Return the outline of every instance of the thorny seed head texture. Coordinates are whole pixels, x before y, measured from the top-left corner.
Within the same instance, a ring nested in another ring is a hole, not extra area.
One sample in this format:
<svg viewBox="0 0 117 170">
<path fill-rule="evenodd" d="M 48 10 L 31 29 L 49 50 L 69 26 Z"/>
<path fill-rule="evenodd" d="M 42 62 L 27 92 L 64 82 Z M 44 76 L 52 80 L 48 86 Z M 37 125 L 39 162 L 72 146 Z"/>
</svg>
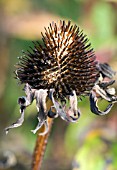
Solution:
<svg viewBox="0 0 117 170">
<path fill-rule="evenodd" d="M 89 96 L 91 110 L 94 114 L 101 115 L 107 114 L 111 109 L 114 103 L 117 102 L 117 98 L 115 94 L 115 89 L 110 87 L 115 81 L 113 79 L 115 73 L 107 63 L 101 64 L 96 61 L 96 57 L 87 37 L 76 25 L 71 25 L 71 22 L 65 23 L 65 21 L 61 21 L 57 23 L 52 22 L 47 29 L 45 27 L 45 34 L 42 34 L 43 46 L 38 42 L 33 42 L 34 48 L 30 47 L 32 50 L 25 52 L 23 56 L 19 58 L 19 62 L 16 66 L 17 68 L 15 72 L 17 78 L 21 83 L 25 85 L 24 90 L 26 94 L 26 97 L 20 97 L 18 100 L 18 104 L 20 105 L 20 109 L 21 117 L 13 124 L 5 129 L 8 134 L 9 129 L 21 126 L 24 120 L 24 111 L 36 98 L 36 103 L 38 114 L 37 116 L 38 120 L 38 124 L 36 128 L 31 132 L 35 133 L 39 130 L 42 125 L 45 125 L 45 131 L 39 135 L 45 135 L 48 131 L 48 126 L 47 117 L 54 118 L 59 116 L 63 119 L 68 122 L 77 122 L 80 116 L 80 111 L 77 106 L 80 96 Z M 104 111 L 99 110 L 97 103 L 99 98 L 103 98 L 110 103 Z M 49 100 L 53 103 L 49 110 L 47 110 L 47 101 Z M 67 99 L 69 102 L 69 107 L 66 106 Z"/>
</svg>

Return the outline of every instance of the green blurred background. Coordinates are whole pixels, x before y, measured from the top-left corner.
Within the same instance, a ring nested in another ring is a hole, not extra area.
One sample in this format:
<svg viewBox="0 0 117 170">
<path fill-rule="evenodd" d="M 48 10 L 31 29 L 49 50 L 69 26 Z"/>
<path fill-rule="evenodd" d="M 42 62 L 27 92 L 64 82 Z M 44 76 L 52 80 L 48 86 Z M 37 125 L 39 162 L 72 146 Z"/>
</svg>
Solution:
<svg viewBox="0 0 117 170">
<path fill-rule="evenodd" d="M 22 90 L 23 86 L 19 86 L 14 78 L 13 72 L 15 63 L 18 61 L 17 57 L 22 55 L 22 50 L 26 50 L 30 45 L 33 46 L 31 40 L 39 40 L 41 43 L 41 32 L 53 21 L 59 21 L 60 19 L 69 20 L 78 25 L 88 36 L 97 55 L 97 59 L 101 62 L 107 62 L 112 66 L 114 70 L 117 70 L 117 0 L 32 0 L 0 0 L 0 170 L 6 169 L 9 170 L 30 170 L 32 155 L 36 139 L 36 135 L 32 134 L 30 130 L 35 128 L 37 122 L 36 117 L 36 110 L 35 103 L 28 108 L 25 113 L 25 123 L 19 128 L 11 130 L 7 136 L 5 135 L 4 128 L 10 124 L 16 121 L 19 116 L 19 107 L 17 104 L 18 97 L 25 94 Z M 117 105 L 115 105 L 110 113 L 104 116 L 96 116 L 90 112 L 89 103 L 88 98 L 83 98 L 83 100 L 79 102 L 79 106 L 82 113 L 81 117 L 78 123 L 73 124 L 69 124 L 59 118 L 54 121 L 53 129 L 48 142 L 48 145 L 44 159 L 42 170 L 117 170 Z M 115 88 L 117 88 L 117 83 L 115 83 Z M 105 107 L 105 103 L 101 104 Z"/>
</svg>

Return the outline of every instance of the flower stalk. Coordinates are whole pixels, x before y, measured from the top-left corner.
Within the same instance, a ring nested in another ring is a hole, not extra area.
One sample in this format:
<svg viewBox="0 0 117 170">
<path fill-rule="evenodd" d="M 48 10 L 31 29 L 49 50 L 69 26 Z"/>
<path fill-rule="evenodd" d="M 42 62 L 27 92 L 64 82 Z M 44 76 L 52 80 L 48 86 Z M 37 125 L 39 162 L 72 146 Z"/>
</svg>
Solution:
<svg viewBox="0 0 117 170">
<path fill-rule="evenodd" d="M 37 138 L 35 147 L 33 155 L 32 168 L 32 170 L 40 170 L 41 168 L 42 163 L 44 154 L 45 152 L 48 140 L 48 138 L 50 134 L 53 122 L 53 119 L 49 118 L 47 119 L 48 121 L 48 127 L 49 129 L 47 133 L 45 134 L 47 135 L 38 135 L 44 131 L 44 126 L 41 127 L 41 130 L 40 128 L 37 134 Z"/>
<path fill-rule="evenodd" d="M 34 151 L 33 155 L 32 166 L 32 170 L 40 170 L 41 168 L 42 163 L 45 151 L 46 151 L 46 147 L 48 142 L 48 138 L 50 134 L 53 122 L 53 119 L 48 117 L 47 120 L 48 127 L 48 131 L 45 135 L 41 135 L 39 134 L 43 134 L 44 130 L 45 132 L 45 127 L 44 125 L 39 129 L 37 133 L 37 137 Z M 47 110 L 48 112 L 53 104 L 52 101 L 48 98 L 46 104 Z"/>
</svg>

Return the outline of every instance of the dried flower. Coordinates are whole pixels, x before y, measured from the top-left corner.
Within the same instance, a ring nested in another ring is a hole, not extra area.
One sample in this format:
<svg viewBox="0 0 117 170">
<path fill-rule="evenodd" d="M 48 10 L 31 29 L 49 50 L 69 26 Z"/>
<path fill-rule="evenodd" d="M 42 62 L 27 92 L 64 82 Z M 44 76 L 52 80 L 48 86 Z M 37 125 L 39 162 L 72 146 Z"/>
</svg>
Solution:
<svg viewBox="0 0 117 170">
<path fill-rule="evenodd" d="M 96 114 L 100 115 L 108 113 L 113 105 L 117 101 L 117 97 L 115 95 L 115 90 L 108 87 L 114 83 L 113 79 L 108 81 L 109 82 L 105 82 L 105 77 L 112 79 L 115 73 L 108 64 L 100 64 L 96 61 L 96 57 L 87 37 L 76 25 L 71 25 L 70 20 L 66 25 L 65 21 L 61 21 L 57 24 L 53 22 L 51 23 L 47 30 L 45 27 L 45 35 L 42 34 L 42 38 L 44 45 L 42 45 L 38 42 L 34 42 L 34 48 L 31 47 L 31 51 L 24 52 L 24 56 L 19 58 L 19 63 L 17 64 L 16 77 L 21 83 L 25 84 L 25 89 L 26 97 L 21 97 L 17 100 L 20 107 L 21 118 L 15 123 L 7 128 L 6 129 L 6 133 L 10 129 L 22 125 L 24 118 L 24 111 L 27 106 L 29 106 L 35 98 L 38 112 L 38 124 L 35 130 L 31 131 L 34 133 L 44 124 L 46 128 L 44 135 L 48 130 L 48 126 L 47 117 L 55 118 L 55 117 L 59 116 L 63 119 L 69 122 L 76 122 L 80 116 L 80 112 L 77 106 L 77 102 L 78 98 L 82 95 L 89 96 L 90 100 L 91 111 Z M 105 99 L 110 102 L 109 106 L 103 112 L 98 109 L 97 105 L 98 97 L 100 97 Z M 46 104 L 47 100 L 51 100 L 53 104 L 48 112 L 47 110 Z M 69 107 L 66 106 L 66 101 L 69 100 Z"/>
</svg>

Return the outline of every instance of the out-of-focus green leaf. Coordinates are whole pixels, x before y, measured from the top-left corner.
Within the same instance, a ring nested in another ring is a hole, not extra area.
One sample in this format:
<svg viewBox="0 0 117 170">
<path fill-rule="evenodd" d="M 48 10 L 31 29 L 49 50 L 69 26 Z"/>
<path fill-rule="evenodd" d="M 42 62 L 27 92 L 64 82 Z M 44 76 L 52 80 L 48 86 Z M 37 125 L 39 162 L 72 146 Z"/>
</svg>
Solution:
<svg viewBox="0 0 117 170">
<path fill-rule="evenodd" d="M 110 142 L 110 145 L 108 140 L 107 142 L 106 139 L 103 139 L 104 135 L 102 137 L 102 130 L 100 129 L 96 129 L 98 130 L 93 130 L 88 133 L 83 143 L 76 154 L 75 159 L 78 163 L 80 167 L 80 170 L 84 170 L 88 169 L 92 170 L 96 169 L 94 170 L 116 170 L 117 165 L 115 159 L 116 161 L 116 154 L 117 149 L 115 149 L 116 145 L 114 147 L 113 143 Z M 112 149 L 111 151 L 111 147 L 112 145 Z M 114 152 L 112 151 L 114 148 Z"/>
<path fill-rule="evenodd" d="M 63 17 L 71 20 L 76 21 L 78 20 L 82 12 L 82 1 L 70 0 L 46 0 L 40 1 L 42 0 L 36 0 L 35 3 L 36 1 L 35 5 L 37 9 L 38 7 L 43 9 L 43 8 L 50 12 L 60 16 L 61 17 Z"/>
<path fill-rule="evenodd" d="M 98 46 L 100 47 L 102 45 L 106 44 L 111 43 L 112 39 L 113 41 L 114 35 L 114 25 L 115 20 L 112 10 L 113 10 L 109 4 L 107 3 L 102 2 L 104 3 L 100 2 L 102 1 L 97 1 L 97 2 L 93 8 L 92 15 L 92 21 L 94 25 L 94 32 L 92 39 L 93 39 L 92 41 L 94 45 L 94 46 Z"/>
</svg>

